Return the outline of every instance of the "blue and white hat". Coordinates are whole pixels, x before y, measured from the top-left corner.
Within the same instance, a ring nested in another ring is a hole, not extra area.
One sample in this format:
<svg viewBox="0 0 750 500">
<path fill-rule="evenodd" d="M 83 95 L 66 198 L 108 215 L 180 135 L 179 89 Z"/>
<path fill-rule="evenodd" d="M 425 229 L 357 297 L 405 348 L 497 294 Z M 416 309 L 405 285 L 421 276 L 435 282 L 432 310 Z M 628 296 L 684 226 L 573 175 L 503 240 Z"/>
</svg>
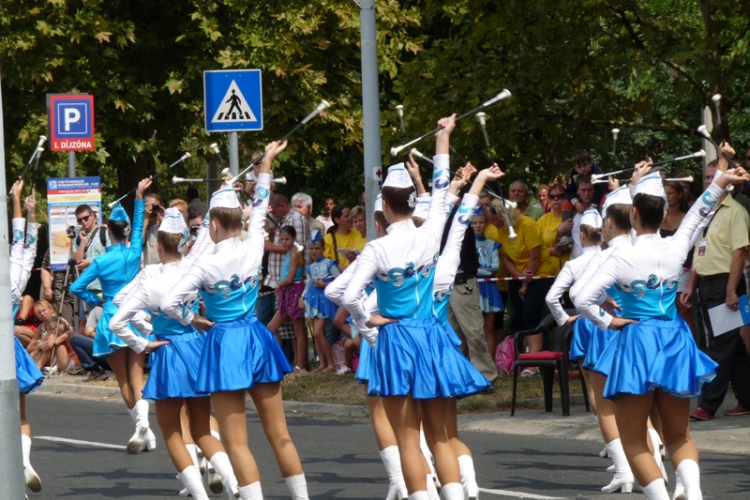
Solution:
<svg viewBox="0 0 750 500">
<path fill-rule="evenodd" d="M 589 226 L 595 228 L 602 228 L 602 218 L 596 209 L 588 209 L 583 213 L 580 224 Z"/>
<path fill-rule="evenodd" d="M 108 219 L 109 221 L 116 222 L 125 222 L 130 225 L 130 219 L 126 212 L 122 206 L 118 204 L 112 210 Z"/>
<path fill-rule="evenodd" d="M 607 194 L 604 205 L 602 209 L 602 217 L 606 217 L 606 212 L 608 207 L 614 205 L 620 204 L 625 205 L 632 205 L 632 198 L 628 186 L 622 186 L 616 190 L 611 192 Z"/>
<path fill-rule="evenodd" d="M 640 179 L 633 190 L 632 195 L 634 197 L 638 194 L 645 194 L 666 199 L 666 196 L 663 185 L 663 179 L 658 171 L 647 175 Z"/>
<path fill-rule="evenodd" d="M 165 213 L 159 228 L 159 232 L 164 232 L 170 234 L 183 234 L 188 228 L 183 216 L 177 207 L 173 207 L 166 209 Z"/>
<path fill-rule="evenodd" d="M 383 187 L 405 188 L 409 188 L 413 187 L 413 183 L 409 174 L 403 163 L 399 163 L 389 167 L 387 176 L 383 184 Z"/>
<path fill-rule="evenodd" d="M 314 230 L 311 232 L 310 243 L 312 244 L 316 244 L 324 241 L 324 235 L 322 231 L 318 230 Z"/>
<path fill-rule="evenodd" d="M 382 200 L 382 194 L 378 194 L 375 201 L 374 206 L 374 212 L 380 211 L 382 212 L 383 211 Z"/>
<path fill-rule="evenodd" d="M 214 193 L 210 201 L 210 209 L 217 207 L 230 208 L 228 209 L 240 208 L 240 204 L 237 195 L 233 188 L 222 188 Z"/>
</svg>

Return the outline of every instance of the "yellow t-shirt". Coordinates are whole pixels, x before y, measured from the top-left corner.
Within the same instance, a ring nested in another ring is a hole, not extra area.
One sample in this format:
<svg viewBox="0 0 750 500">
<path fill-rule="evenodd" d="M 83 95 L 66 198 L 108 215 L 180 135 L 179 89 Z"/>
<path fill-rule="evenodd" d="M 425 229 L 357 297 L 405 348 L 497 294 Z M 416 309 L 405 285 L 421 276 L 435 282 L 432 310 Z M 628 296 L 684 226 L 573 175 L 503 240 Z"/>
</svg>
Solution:
<svg viewBox="0 0 750 500">
<path fill-rule="evenodd" d="M 325 245 L 324 256 L 329 259 L 335 261 L 338 256 L 338 263 L 340 268 L 347 267 L 350 263 L 343 254 L 342 250 L 354 251 L 360 254 L 364 248 L 366 242 L 358 231 L 354 229 L 350 229 L 349 235 L 343 236 L 336 233 L 336 242 L 337 256 L 334 250 L 333 238 L 331 234 L 326 234 L 324 238 Z"/>
<path fill-rule="evenodd" d="M 496 242 L 501 243 L 498 234 L 498 230 L 493 224 L 487 224 L 485 231 L 485 236 L 486 238 Z M 500 262 L 500 267 L 496 275 L 498 278 L 502 278 L 510 276 L 501 259 Z M 497 284 L 499 289 L 504 292 L 508 292 L 508 281 L 498 281 Z"/>
<path fill-rule="evenodd" d="M 544 243 L 544 247 L 548 249 L 554 246 L 556 239 L 557 230 L 562 221 L 562 218 L 556 218 L 552 212 L 549 212 L 538 219 L 537 223 Z M 570 260 L 570 252 L 565 252 L 561 258 L 550 254 L 550 262 L 554 271 L 553 273 L 556 277 L 564 265 L 564 264 Z"/>
<path fill-rule="evenodd" d="M 513 239 L 509 238 L 508 231 L 504 228 L 497 229 L 497 234 L 498 240 L 501 244 L 501 253 L 505 254 L 512 261 L 519 272 L 524 272 L 529 261 L 529 250 L 533 248 L 540 247 L 540 261 L 535 275 L 542 276 L 552 275 L 554 270 L 550 259 L 550 255 L 546 248 L 539 228 L 534 220 L 526 216 L 521 216 L 517 229 L 516 228 L 517 237 Z"/>
</svg>

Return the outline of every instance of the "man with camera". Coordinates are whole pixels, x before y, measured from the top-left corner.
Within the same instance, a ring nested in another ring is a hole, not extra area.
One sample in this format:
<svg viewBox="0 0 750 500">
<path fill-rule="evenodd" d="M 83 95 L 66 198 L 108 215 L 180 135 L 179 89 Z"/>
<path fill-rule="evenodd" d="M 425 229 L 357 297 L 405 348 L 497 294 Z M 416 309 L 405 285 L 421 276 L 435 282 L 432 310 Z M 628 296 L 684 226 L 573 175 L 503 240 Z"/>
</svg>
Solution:
<svg viewBox="0 0 750 500">
<path fill-rule="evenodd" d="M 155 193 L 150 193 L 144 196 L 146 203 L 145 209 L 146 223 L 144 226 L 142 264 L 144 266 L 155 264 L 159 264 L 160 260 L 156 248 L 158 231 L 164 215 L 164 203 L 161 197 Z"/>
<path fill-rule="evenodd" d="M 75 213 L 77 223 L 82 228 L 78 236 L 73 239 L 73 258 L 77 263 L 78 271 L 82 273 L 98 255 L 106 253 L 106 248 L 111 244 L 106 227 L 99 226 L 97 216 L 89 205 L 83 204 L 77 207 Z M 99 280 L 95 280 L 87 288 L 95 294 L 101 293 L 101 287 Z"/>
</svg>

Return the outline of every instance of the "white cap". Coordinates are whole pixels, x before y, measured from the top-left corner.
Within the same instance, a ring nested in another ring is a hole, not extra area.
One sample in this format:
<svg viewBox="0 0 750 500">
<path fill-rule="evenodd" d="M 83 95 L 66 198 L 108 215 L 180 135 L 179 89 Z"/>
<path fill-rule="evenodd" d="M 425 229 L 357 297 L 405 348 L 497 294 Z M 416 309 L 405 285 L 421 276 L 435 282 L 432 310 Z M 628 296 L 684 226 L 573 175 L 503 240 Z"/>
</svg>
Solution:
<svg viewBox="0 0 750 500">
<path fill-rule="evenodd" d="M 164 232 L 170 234 L 183 234 L 188 229 L 182 214 L 175 206 L 170 208 L 166 209 L 165 213 L 159 228 L 159 232 Z"/>
<path fill-rule="evenodd" d="M 387 176 L 383 184 L 383 187 L 405 188 L 409 188 L 413 187 L 411 178 L 403 163 L 399 163 L 389 167 Z"/>
<path fill-rule="evenodd" d="M 600 215 L 597 210 L 593 209 L 587 209 L 583 214 L 580 223 L 582 225 L 586 225 L 597 229 L 602 227 L 602 219 Z"/>
<path fill-rule="evenodd" d="M 236 194 L 233 188 L 226 188 L 218 190 L 214 193 L 210 201 L 210 210 L 216 207 L 231 208 L 229 209 L 240 208 L 240 204 Z"/>
<path fill-rule="evenodd" d="M 640 193 L 663 198 L 667 198 L 666 197 L 663 185 L 663 179 L 658 171 L 647 175 L 640 179 L 633 190 L 632 195 L 634 197 Z"/>
<path fill-rule="evenodd" d="M 632 205 L 632 200 L 628 186 L 621 186 L 621 187 L 607 194 L 604 205 L 602 211 L 602 216 L 606 218 L 606 212 L 608 207 L 612 205 L 622 204 L 625 205 Z"/>
<path fill-rule="evenodd" d="M 382 200 L 382 194 L 378 194 L 375 201 L 374 206 L 374 210 L 375 212 L 384 210 L 383 209 Z"/>
<path fill-rule="evenodd" d="M 431 197 L 427 196 L 418 198 L 417 204 L 411 217 L 418 217 L 416 218 L 426 219 L 429 212 L 430 205 L 431 201 Z"/>
</svg>

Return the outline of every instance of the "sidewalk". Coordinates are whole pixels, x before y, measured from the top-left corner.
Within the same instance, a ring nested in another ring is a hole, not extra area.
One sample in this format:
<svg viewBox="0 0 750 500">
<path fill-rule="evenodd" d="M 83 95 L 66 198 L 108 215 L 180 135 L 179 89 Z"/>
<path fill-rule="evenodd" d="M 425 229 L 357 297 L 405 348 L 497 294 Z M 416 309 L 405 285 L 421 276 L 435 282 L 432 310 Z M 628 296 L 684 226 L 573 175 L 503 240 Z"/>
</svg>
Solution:
<svg viewBox="0 0 750 500">
<path fill-rule="evenodd" d="M 562 417 L 560 408 L 556 407 L 552 413 L 547 413 L 542 410 L 532 410 L 516 411 L 515 417 L 510 417 L 509 412 L 480 414 L 458 415 L 459 431 L 481 431 L 502 434 L 538 436 L 546 436 L 555 438 L 597 441 L 602 441 L 601 434 L 592 413 L 586 413 L 583 406 L 571 407 L 571 417 Z M 728 393 L 722 406 L 713 420 L 702 422 L 691 421 L 690 430 L 692 438 L 700 451 L 750 454 L 750 416 L 726 417 L 722 411 L 737 406 L 737 400 L 732 393 Z M 697 406 L 697 399 L 691 402 L 691 410 Z"/>
<path fill-rule="evenodd" d="M 582 405 L 571 407 L 571 417 L 563 417 L 557 401 L 553 412 L 547 413 L 542 410 L 518 410 L 513 418 L 508 412 L 501 412 L 458 415 L 459 429 L 463 431 L 482 431 L 500 434 L 538 436 L 566 439 L 601 441 L 601 434 L 592 413 L 587 413 Z M 713 452 L 750 454 L 750 416 L 724 417 L 723 411 L 738 405 L 733 393 L 728 393 L 722 407 L 713 420 L 702 422 L 691 421 L 690 427 L 692 438 L 700 450 Z M 98 397 L 120 401 L 119 388 L 77 383 L 84 381 L 87 376 L 52 376 L 35 392 L 42 394 L 57 394 L 74 397 L 79 396 Z M 368 410 L 364 406 L 284 401 L 285 411 L 299 415 L 314 414 L 346 419 L 368 417 Z M 247 409 L 255 413 L 253 401 L 247 397 Z M 697 400 L 692 400 L 691 409 L 697 405 Z"/>
</svg>

